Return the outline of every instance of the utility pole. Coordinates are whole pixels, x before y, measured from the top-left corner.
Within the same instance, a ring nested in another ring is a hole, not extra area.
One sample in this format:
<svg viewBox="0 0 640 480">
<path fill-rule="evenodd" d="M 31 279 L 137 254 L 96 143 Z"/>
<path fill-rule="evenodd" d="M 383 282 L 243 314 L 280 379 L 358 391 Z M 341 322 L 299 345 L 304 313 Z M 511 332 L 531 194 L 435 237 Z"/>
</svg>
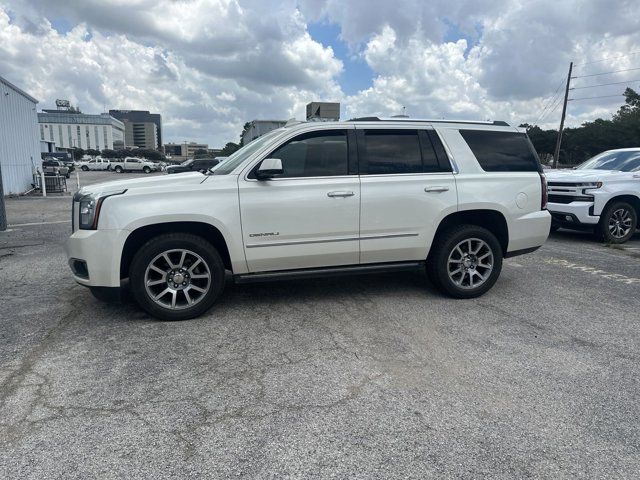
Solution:
<svg viewBox="0 0 640 480">
<path fill-rule="evenodd" d="M 2 177 L 2 170 L 0 164 L 0 231 L 5 231 L 7 228 L 7 219 L 5 205 L 3 188 Z"/>
<path fill-rule="evenodd" d="M 560 151 L 562 138 L 567 105 L 570 86 L 571 76 L 572 74 L 573 62 L 570 62 L 569 70 L 567 78 L 565 93 L 562 112 L 561 120 L 555 150 L 553 162 L 553 169 L 557 168 L 557 165 Z"/>
</svg>

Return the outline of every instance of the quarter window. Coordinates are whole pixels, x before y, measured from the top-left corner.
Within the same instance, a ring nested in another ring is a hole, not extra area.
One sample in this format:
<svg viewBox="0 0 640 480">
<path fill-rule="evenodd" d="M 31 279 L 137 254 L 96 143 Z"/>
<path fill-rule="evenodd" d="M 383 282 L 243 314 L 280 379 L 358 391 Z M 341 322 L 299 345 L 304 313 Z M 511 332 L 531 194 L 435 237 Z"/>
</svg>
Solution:
<svg viewBox="0 0 640 480">
<path fill-rule="evenodd" d="M 514 132 L 470 130 L 460 130 L 460 133 L 469 146 L 483 170 L 491 172 L 522 171 L 540 171 L 538 158 L 526 134 Z"/>
<path fill-rule="evenodd" d="M 348 175 L 348 147 L 346 130 L 327 130 L 329 131 L 313 132 L 298 136 L 283 145 L 270 154 L 267 158 L 279 158 L 282 162 L 284 173 L 280 178 L 330 176 Z"/>
</svg>

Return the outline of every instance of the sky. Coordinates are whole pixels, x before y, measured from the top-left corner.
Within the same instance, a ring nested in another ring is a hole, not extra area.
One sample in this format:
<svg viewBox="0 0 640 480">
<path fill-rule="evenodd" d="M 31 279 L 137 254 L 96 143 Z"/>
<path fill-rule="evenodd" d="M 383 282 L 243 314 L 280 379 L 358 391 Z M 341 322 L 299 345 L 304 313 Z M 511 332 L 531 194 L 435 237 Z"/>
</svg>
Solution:
<svg viewBox="0 0 640 480">
<path fill-rule="evenodd" d="M 640 8 L 636 0 L 279 0 L 0 0 L 0 75 L 40 100 L 39 108 L 54 108 L 55 99 L 67 99 L 86 113 L 98 113 L 111 109 L 142 109 L 162 114 L 165 141 L 199 141 L 219 148 L 229 141 L 237 142 L 244 123 L 254 119 L 304 119 L 306 104 L 311 101 L 340 101 L 342 117 L 407 114 L 415 118 L 503 120 L 516 125 L 528 123 L 557 128 L 569 63 L 575 62 L 566 122 L 571 127 L 596 118 L 609 118 L 624 101 L 621 94 L 627 86 L 640 90 Z"/>
</svg>

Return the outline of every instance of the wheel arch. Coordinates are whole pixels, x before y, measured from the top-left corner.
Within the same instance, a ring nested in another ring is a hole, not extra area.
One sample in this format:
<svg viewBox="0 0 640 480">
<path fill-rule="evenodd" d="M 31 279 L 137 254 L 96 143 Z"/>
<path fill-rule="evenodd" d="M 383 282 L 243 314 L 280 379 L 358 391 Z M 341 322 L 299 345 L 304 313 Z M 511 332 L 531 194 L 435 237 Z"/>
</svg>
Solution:
<svg viewBox="0 0 640 480">
<path fill-rule="evenodd" d="M 640 223 L 640 197 L 632 194 L 621 194 L 623 195 L 618 195 L 612 198 L 607 201 L 602 209 L 601 217 L 613 203 L 618 202 L 626 202 L 633 206 L 635 210 L 639 225 Z"/>
<path fill-rule="evenodd" d="M 225 268 L 233 271 L 229 250 L 225 239 L 221 231 L 213 225 L 205 222 L 193 221 L 175 221 L 150 224 L 138 227 L 129 234 L 124 244 L 120 261 L 120 279 L 129 277 L 129 268 L 132 260 L 136 252 L 149 240 L 154 237 L 167 233 L 187 233 L 199 236 L 213 245 L 218 251 L 223 261 Z"/>
<path fill-rule="evenodd" d="M 486 209 L 472 209 L 470 210 L 464 210 L 451 213 L 443 218 L 440 222 L 436 231 L 434 238 L 435 239 L 444 232 L 457 225 L 466 224 L 476 225 L 485 228 L 495 235 L 502 249 L 503 255 L 506 255 L 509 243 L 509 234 L 508 225 L 504 214 L 496 210 Z"/>
</svg>

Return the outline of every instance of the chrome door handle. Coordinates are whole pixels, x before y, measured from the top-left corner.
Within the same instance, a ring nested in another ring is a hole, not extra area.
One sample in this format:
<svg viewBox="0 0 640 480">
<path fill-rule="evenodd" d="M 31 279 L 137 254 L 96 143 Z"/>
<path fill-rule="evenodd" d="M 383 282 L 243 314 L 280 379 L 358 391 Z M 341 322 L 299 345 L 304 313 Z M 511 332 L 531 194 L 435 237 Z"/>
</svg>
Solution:
<svg viewBox="0 0 640 480">
<path fill-rule="evenodd" d="M 355 195 L 353 191 L 331 191 L 333 192 L 328 192 L 327 195 L 329 197 L 348 197 L 353 196 Z"/>
<path fill-rule="evenodd" d="M 428 193 L 439 193 L 448 191 L 449 189 L 448 187 L 440 186 L 435 186 L 433 187 L 425 187 L 424 191 Z"/>
</svg>

